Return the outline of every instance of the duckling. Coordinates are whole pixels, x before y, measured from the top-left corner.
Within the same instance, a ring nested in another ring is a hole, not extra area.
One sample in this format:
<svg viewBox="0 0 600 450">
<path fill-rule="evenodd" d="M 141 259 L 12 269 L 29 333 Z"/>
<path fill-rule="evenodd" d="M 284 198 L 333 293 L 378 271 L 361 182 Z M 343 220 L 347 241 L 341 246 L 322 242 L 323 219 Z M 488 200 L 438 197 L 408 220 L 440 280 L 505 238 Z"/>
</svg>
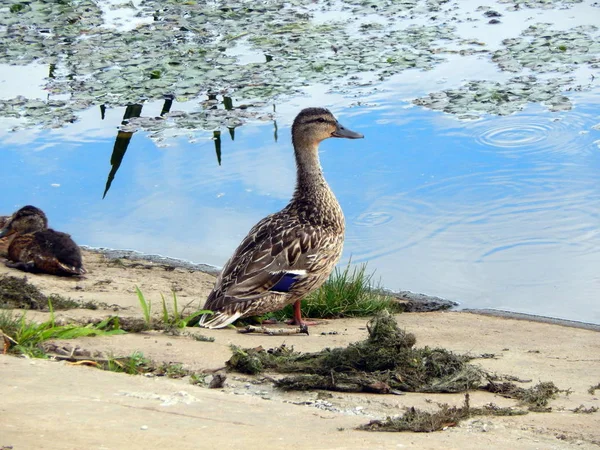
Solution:
<svg viewBox="0 0 600 450">
<path fill-rule="evenodd" d="M 8 247 L 10 243 L 10 239 L 8 238 L 0 238 L 0 256 L 7 256 L 8 248 Z M 0 230 L 4 227 L 10 217 L 11 216 L 0 216 Z"/>
<path fill-rule="evenodd" d="M 307 328 L 301 317 L 301 299 L 322 285 L 327 279 L 341 256 L 344 239 L 345 225 L 343 212 L 335 196 L 324 178 L 318 155 L 319 142 L 331 137 L 357 139 L 365 136 L 343 127 L 326 108 L 308 108 L 301 111 L 295 119 L 292 128 L 292 139 L 297 169 L 296 187 L 291 201 L 280 211 L 264 218 L 253 227 L 225 265 L 203 307 L 214 312 L 200 317 L 197 324 L 209 328 L 222 328 L 241 318 L 263 314 L 281 309 L 290 304 L 294 304 L 294 324 Z"/>
<path fill-rule="evenodd" d="M 6 262 L 6 266 L 30 272 L 44 272 L 49 274 L 65 276 L 74 275 L 82 275 L 86 272 L 82 265 L 82 258 L 80 249 L 68 234 L 49 229 L 47 217 L 41 209 L 30 205 L 20 209 L 11 216 L 0 231 L 0 238 L 12 237 L 8 249 L 8 259 L 14 262 Z"/>
</svg>

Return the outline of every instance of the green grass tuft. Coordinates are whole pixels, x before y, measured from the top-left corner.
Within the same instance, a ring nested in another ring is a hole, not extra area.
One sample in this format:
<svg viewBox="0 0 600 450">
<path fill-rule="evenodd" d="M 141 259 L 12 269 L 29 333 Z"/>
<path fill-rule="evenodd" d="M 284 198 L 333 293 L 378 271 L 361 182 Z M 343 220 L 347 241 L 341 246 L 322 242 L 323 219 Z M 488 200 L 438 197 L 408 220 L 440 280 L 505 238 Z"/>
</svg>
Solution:
<svg viewBox="0 0 600 450">
<path fill-rule="evenodd" d="M 172 307 L 170 312 L 166 298 L 161 294 L 162 309 L 160 321 L 155 321 L 152 315 L 152 302 L 146 299 L 141 290 L 136 286 L 135 288 L 142 311 L 145 324 L 148 329 L 164 329 L 168 331 L 172 331 L 178 329 L 185 328 L 189 322 L 201 315 L 206 314 L 211 314 L 214 312 L 207 310 L 200 310 L 186 316 L 183 314 L 189 305 L 185 306 L 180 310 L 178 304 L 176 293 L 172 290 Z"/>
<path fill-rule="evenodd" d="M 148 328 L 151 328 L 152 320 L 151 309 L 152 311 L 152 305 L 150 300 L 146 300 L 144 295 L 138 287 L 139 286 L 135 286 L 136 293 L 142 310 L 144 320 Z"/>
<path fill-rule="evenodd" d="M 103 364 L 98 366 L 98 368 L 109 371 L 134 375 L 146 373 L 150 370 L 151 361 L 144 357 L 143 353 L 136 351 L 131 356 L 123 358 L 110 358 Z"/>
<path fill-rule="evenodd" d="M 379 286 L 373 286 L 373 274 L 368 274 L 366 264 L 351 267 L 350 263 L 343 269 L 336 268 L 330 277 L 320 288 L 309 295 L 302 301 L 302 312 L 305 317 L 330 319 L 348 317 L 360 317 L 371 316 L 384 310 L 391 312 L 401 312 L 402 308 L 393 298 L 383 293 Z M 273 313 L 272 317 L 281 320 L 293 317 L 293 306 L 290 305 L 280 311 Z"/>
<path fill-rule="evenodd" d="M 9 338 L 13 345 L 8 350 L 10 353 L 26 355 L 32 357 L 44 357 L 45 353 L 41 346 L 44 341 L 51 339 L 71 339 L 86 336 L 102 336 L 126 333 L 119 329 L 105 330 L 106 324 L 103 322 L 96 325 L 79 326 L 75 325 L 65 325 L 59 326 L 55 324 L 52 307 L 50 304 L 51 317 L 48 321 L 41 323 L 26 320 L 25 314 L 18 316 L 6 311 L 0 312 L 0 329 L 3 334 Z"/>
</svg>

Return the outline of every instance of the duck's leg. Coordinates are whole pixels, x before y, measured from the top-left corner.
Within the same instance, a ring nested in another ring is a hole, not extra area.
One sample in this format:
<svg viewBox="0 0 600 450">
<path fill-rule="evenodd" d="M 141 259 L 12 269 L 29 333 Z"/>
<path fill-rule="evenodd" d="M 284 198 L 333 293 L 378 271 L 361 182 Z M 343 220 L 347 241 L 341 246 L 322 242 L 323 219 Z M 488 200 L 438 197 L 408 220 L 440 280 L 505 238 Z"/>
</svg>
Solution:
<svg viewBox="0 0 600 450">
<path fill-rule="evenodd" d="M 294 317 L 290 321 L 286 322 L 291 325 L 296 325 L 301 327 L 304 326 L 310 326 L 317 325 L 317 322 L 309 322 L 302 320 L 301 311 L 301 300 L 297 300 L 294 304 L 293 306 L 294 310 Z"/>
</svg>

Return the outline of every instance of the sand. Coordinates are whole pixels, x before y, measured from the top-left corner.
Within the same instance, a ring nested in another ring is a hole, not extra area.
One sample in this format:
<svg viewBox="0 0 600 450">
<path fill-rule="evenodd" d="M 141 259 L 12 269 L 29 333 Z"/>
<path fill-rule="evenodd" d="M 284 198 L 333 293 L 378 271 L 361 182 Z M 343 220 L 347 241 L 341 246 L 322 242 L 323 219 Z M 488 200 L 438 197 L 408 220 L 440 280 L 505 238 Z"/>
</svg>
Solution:
<svg viewBox="0 0 600 450">
<path fill-rule="evenodd" d="M 0 449 L 63 449 L 246 448 L 336 449 L 371 448 L 472 449 L 490 448 L 527 449 L 600 448 L 600 413 L 582 414 L 571 411 L 579 406 L 600 408 L 600 390 L 590 395 L 589 388 L 600 383 L 600 332 L 551 324 L 457 312 L 403 313 L 396 316 L 399 325 L 417 336 L 417 346 L 438 346 L 460 353 L 495 356 L 473 360 L 487 370 L 531 380 L 530 386 L 541 381 L 553 381 L 559 388 L 573 391 L 567 396 L 563 394 L 551 401 L 552 412 L 509 417 L 476 417 L 436 433 L 371 433 L 354 429 L 372 419 L 401 414 L 406 406 L 435 410 L 437 402 L 461 405 L 464 394 L 422 394 L 390 395 L 313 392 L 279 392 L 266 378 L 229 373 L 222 390 L 189 384 L 189 380 L 119 374 L 59 361 L 0 356 Z M 142 317 L 134 287 L 138 286 L 159 310 L 161 292 L 167 297 L 175 289 L 181 306 L 189 303 L 190 311 L 201 306 L 215 279 L 211 274 L 144 261 L 110 261 L 100 254 L 84 251 L 84 260 L 89 273 L 83 280 L 26 274 L 28 279 L 46 294 L 56 293 L 78 300 L 100 302 L 106 306 L 96 311 L 78 309 L 58 312 L 58 319 L 77 320 L 114 314 Z M 311 335 L 279 336 L 243 335 L 231 330 L 191 330 L 216 339 L 212 342 L 199 342 L 188 336 L 171 336 L 157 331 L 106 337 L 94 337 L 54 343 L 124 357 L 137 350 L 156 362 L 182 363 L 188 369 L 210 372 L 222 370 L 230 354 L 229 344 L 268 348 L 286 344 L 300 351 L 315 351 L 327 347 L 343 346 L 366 337 L 366 319 L 325 320 L 310 328 Z M 471 393 L 471 404 L 476 407 L 492 402 L 500 406 L 516 405 L 515 401 L 477 390 Z M 46 320 L 48 313 L 28 311 L 29 319 Z M 23 276 L 21 272 L 0 265 L 0 274 Z"/>
</svg>

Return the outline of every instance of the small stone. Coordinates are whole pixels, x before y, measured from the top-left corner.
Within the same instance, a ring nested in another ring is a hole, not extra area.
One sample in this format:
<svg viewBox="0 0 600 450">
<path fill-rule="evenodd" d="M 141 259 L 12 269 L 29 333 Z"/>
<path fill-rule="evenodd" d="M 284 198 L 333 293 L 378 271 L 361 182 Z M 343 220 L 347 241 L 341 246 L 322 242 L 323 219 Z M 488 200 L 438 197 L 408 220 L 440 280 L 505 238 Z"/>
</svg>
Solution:
<svg viewBox="0 0 600 450">
<path fill-rule="evenodd" d="M 501 17 L 502 15 L 502 14 L 498 12 L 493 10 L 489 10 L 484 13 L 484 16 L 489 17 Z"/>
<path fill-rule="evenodd" d="M 139 428 L 142 430 L 147 430 L 149 427 L 147 425 L 143 425 Z"/>
<path fill-rule="evenodd" d="M 209 388 L 214 389 L 222 388 L 224 385 L 226 379 L 226 375 L 220 374 L 214 374 L 212 378 L 209 383 Z"/>
</svg>

